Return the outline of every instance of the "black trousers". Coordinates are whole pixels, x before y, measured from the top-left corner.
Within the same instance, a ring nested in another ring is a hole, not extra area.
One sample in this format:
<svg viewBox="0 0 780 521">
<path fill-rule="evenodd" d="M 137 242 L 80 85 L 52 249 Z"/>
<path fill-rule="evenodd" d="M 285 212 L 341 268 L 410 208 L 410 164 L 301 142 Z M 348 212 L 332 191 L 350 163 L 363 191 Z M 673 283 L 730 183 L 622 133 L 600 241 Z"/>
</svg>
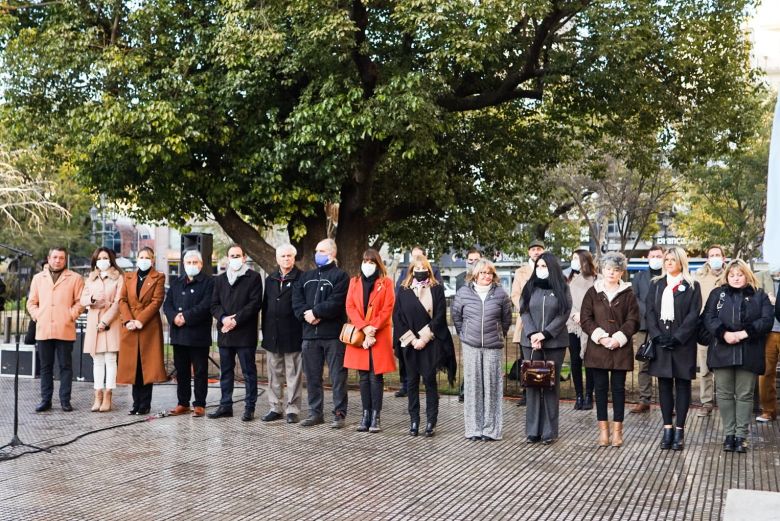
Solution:
<svg viewBox="0 0 780 521">
<path fill-rule="evenodd" d="M 177 375 L 177 395 L 178 405 L 189 407 L 192 394 L 191 384 L 192 380 L 191 376 L 194 371 L 194 393 L 195 399 L 192 406 L 205 407 L 208 390 L 208 356 L 210 346 L 191 346 L 173 345 L 174 364 Z"/>
<path fill-rule="evenodd" d="M 359 383 L 362 407 L 363 410 L 382 411 L 382 404 L 384 385 L 384 381 L 382 373 L 378 375 L 374 373 L 372 354 L 369 349 L 369 371 L 359 370 Z"/>
<path fill-rule="evenodd" d="M 419 423 L 420 413 L 420 404 L 419 389 L 421 376 L 426 388 L 426 416 L 427 422 L 436 425 L 438 416 L 439 402 L 438 388 L 436 378 L 436 348 L 432 344 L 421 350 L 417 350 L 409 346 L 403 349 L 403 358 L 406 364 L 407 372 L 408 400 L 408 410 L 411 422 Z"/>
<path fill-rule="evenodd" d="M 583 395 L 583 377 L 582 372 L 583 364 L 583 360 L 580 355 L 581 346 L 580 337 L 581 336 L 569 333 L 569 347 L 571 370 L 572 380 L 574 385 L 575 391 L 577 395 Z M 594 392 L 593 372 L 591 368 L 585 368 L 585 384 L 584 395 L 592 396 Z"/>
<path fill-rule="evenodd" d="M 658 377 L 659 393 L 659 397 L 664 425 L 672 425 L 674 420 L 676 420 L 676 427 L 684 428 L 691 400 L 691 380 L 680 379 L 676 378 L 664 378 Z M 673 417 L 673 412 L 676 412 L 676 417 Z"/>
<path fill-rule="evenodd" d="M 220 347 L 220 383 L 221 395 L 220 406 L 232 409 L 235 371 L 235 359 L 238 358 L 245 381 L 245 409 L 254 411 L 258 394 L 257 387 L 257 372 L 255 360 L 256 347 Z"/>
<path fill-rule="evenodd" d="M 136 380 L 132 388 L 133 408 L 142 410 L 151 408 L 152 395 L 153 389 L 153 384 L 144 384 L 143 372 L 141 362 L 140 348 L 138 354 L 136 373 Z"/>
<path fill-rule="evenodd" d="M 53 379 L 53 370 L 55 354 L 59 364 L 59 377 L 60 381 L 59 396 L 60 404 L 69 404 L 71 399 L 71 391 L 73 375 L 72 366 L 72 353 L 74 342 L 53 339 L 36 341 L 41 365 L 40 370 L 41 401 L 46 402 L 51 402 L 54 388 Z"/>
<path fill-rule="evenodd" d="M 408 373 L 405 360 L 403 353 L 404 348 L 400 348 L 402 349 L 402 355 L 398 359 L 399 363 L 398 366 L 400 390 L 408 391 Z"/>
<path fill-rule="evenodd" d="M 594 383 L 597 418 L 598 421 L 608 421 L 608 394 L 611 389 L 613 404 L 613 421 L 619 422 L 623 422 L 624 418 L 625 404 L 625 389 L 626 371 L 616 370 L 598 369 L 592 368 L 592 379 Z"/>
</svg>

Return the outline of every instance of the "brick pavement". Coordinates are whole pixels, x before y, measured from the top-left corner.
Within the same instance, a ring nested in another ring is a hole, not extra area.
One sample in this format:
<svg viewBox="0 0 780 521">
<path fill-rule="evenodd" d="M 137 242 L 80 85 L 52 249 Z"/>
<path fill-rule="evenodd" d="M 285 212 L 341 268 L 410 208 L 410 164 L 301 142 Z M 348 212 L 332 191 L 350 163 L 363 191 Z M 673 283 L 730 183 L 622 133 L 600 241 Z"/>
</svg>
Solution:
<svg viewBox="0 0 780 521">
<path fill-rule="evenodd" d="M 462 407 L 455 397 L 442 397 L 437 435 L 431 439 L 407 436 L 406 401 L 386 394 L 382 434 L 356 433 L 360 397 L 352 391 L 348 428 L 337 432 L 325 425 L 307 429 L 283 423 L 241 422 L 238 417 L 218 420 L 170 417 L 141 421 L 124 413 L 129 406 L 129 388 L 117 390 L 115 412 L 90 414 L 91 388 L 87 383 L 74 383 L 74 413 L 64 413 L 56 407 L 44 415 L 31 413 L 38 396 L 38 381 L 21 380 L 20 436 L 24 441 L 46 446 L 64 442 L 95 429 L 130 423 L 126 426 L 89 435 L 52 451 L 0 462 L 0 520 L 189 519 L 219 520 L 256 519 L 466 520 L 477 519 L 582 520 L 720 519 L 728 488 L 780 491 L 778 425 L 752 425 L 752 450 L 746 455 L 722 453 L 718 414 L 706 418 L 688 417 L 687 448 L 681 453 L 657 450 L 661 421 L 658 409 L 644 416 L 627 417 L 624 448 L 596 448 L 595 411 L 572 411 L 570 402 L 561 403 L 561 440 L 549 447 L 524 444 L 524 409 L 505 401 L 505 440 L 495 443 L 473 442 L 463 439 Z M 12 379 L 2 378 L 0 382 L 0 442 L 11 440 Z M 175 386 L 155 386 L 153 410 L 175 405 Z M 217 403 L 218 388 L 211 388 L 208 403 Z M 265 412 L 265 398 L 259 397 L 258 416 Z"/>
</svg>

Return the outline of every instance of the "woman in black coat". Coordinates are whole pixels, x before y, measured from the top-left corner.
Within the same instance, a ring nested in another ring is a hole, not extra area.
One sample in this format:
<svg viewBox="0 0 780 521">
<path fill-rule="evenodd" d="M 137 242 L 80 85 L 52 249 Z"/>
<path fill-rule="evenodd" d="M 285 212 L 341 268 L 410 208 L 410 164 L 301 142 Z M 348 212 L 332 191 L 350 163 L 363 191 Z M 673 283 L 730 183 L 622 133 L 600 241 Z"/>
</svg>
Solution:
<svg viewBox="0 0 780 521">
<path fill-rule="evenodd" d="M 763 374 L 765 369 L 765 340 L 774 323 L 774 310 L 767 294 L 758 287 L 756 279 L 749 267 L 743 260 L 735 259 L 728 264 L 719 281 L 725 283 L 711 292 L 703 314 L 704 324 L 713 337 L 708 349 L 707 364 L 715 373 L 718 403 L 725 434 L 724 451 L 745 453 L 747 449 L 746 439 L 752 412 L 755 376 Z"/>
<path fill-rule="evenodd" d="M 698 282 L 694 281 L 688 269 L 688 259 L 684 249 L 677 247 L 672 247 L 665 253 L 662 276 L 653 279 L 646 301 L 646 319 L 649 337 L 655 345 L 655 357 L 649 364 L 649 375 L 658 377 L 660 398 L 664 427 L 661 449 L 682 450 L 684 445 L 684 427 L 691 399 L 691 381 L 695 378 L 699 313 L 701 306 L 701 292 Z M 672 417 L 676 411 L 676 429 Z"/>
<path fill-rule="evenodd" d="M 446 304 L 443 286 L 437 282 L 430 264 L 423 255 L 415 257 L 412 266 L 397 292 L 393 316 L 394 345 L 400 345 L 406 366 L 408 391 L 408 409 L 410 417 L 409 435 L 417 436 L 419 429 L 419 383 L 421 375 L 426 388 L 426 436 L 432 437 L 437 422 L 439 398 L 436 379 L 436 373 L 439 368 L 448 370 L 449 384 L 453 386 L 456 366 L 453 340 L 446 321 Z"/>
</svg>

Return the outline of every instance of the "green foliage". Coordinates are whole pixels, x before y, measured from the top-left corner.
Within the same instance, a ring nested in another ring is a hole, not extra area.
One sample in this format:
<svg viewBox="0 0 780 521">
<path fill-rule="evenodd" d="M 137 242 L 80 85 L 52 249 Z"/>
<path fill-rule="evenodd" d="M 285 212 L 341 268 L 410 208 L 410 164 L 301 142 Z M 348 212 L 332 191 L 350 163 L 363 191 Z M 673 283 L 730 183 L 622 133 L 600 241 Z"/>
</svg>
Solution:
<svg viewBox="0 0 780 521">
<path fill-rule="evenodd" d="M 742 139 L 747 130 L 741 122 L 743 91 L 752 80 L 740 27 L 746 1 L 711 2 L 626 0 L 614 2 L 518 0 L 474 2 L 465 0 L 354 1 L 346 4 L 313 0 L 281 1 L 148 0 L 140 2 L 69 2 L 13 12 L 4 18 L 0 39 L 7 78 L 2 120 L 15 140 L 37 143 L 50 154 L 58 154 L 90 191 L 130 205 L 139 219 L 164 219 L 181 226 L 193 217 L 214 216 L 237 241 L 260 237 L 256 228 L 284 224 L 296 240 L 322 231 L 314 225 L 326 203 L 340 203 L 337 241 L 347 244 L 347 257 L 357 257 L 371 236 L 400 246 L 421 242 L 444 249 L 479 244 L 504 250 L 521 249 L 517 224 L 536 221 L 551 211 L 542 173 L 570 155 L 570 142 L 596 142 L 606 135 L 623 137 L 627 147 L 650 152 L 630 156 L 637 165 L 662 148 L 675 164 L 689 164 Z M 262 263 L 261 252 L 249 250 Z"/>
</svg>

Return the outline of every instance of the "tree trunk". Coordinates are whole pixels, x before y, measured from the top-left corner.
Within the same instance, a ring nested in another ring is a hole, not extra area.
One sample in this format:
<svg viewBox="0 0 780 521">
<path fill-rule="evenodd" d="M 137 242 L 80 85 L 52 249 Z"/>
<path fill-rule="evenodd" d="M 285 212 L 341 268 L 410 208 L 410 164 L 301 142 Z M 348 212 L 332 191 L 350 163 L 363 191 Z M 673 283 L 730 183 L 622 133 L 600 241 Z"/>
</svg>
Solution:
<svg viewBox="0 0 780 521">
<path fill-rule="evenodd" d="M 275 248 L 266 242 L 258 230 L 246 222 L 238 213 L 231 209 L 220 212 L 213 208 L 211 208 L 212 213 L 218 223 L 229 237 L 237 244 L 241 245 L 247 255 L 264 270 L 269 273 L 273 272 L 277 266 L 276 261 Z"/>
<path fill-rule="evenodd" d="M 324 208 L 320 206 L 314 214 L 304 219 L 304 223 L 306 227 L 306 234 L 301 239 L 292 241 L 297 250 L 296 263 L 300 269 L 305 270 L 311 269 L 315 267 L 314 260 L 314 254 L 318 243 L 323 239 L 328 238 L 327 229 L 327 218 Z M 288 228 L 288 233 L 292 236 L 291 232 Z"/>
</svg>

